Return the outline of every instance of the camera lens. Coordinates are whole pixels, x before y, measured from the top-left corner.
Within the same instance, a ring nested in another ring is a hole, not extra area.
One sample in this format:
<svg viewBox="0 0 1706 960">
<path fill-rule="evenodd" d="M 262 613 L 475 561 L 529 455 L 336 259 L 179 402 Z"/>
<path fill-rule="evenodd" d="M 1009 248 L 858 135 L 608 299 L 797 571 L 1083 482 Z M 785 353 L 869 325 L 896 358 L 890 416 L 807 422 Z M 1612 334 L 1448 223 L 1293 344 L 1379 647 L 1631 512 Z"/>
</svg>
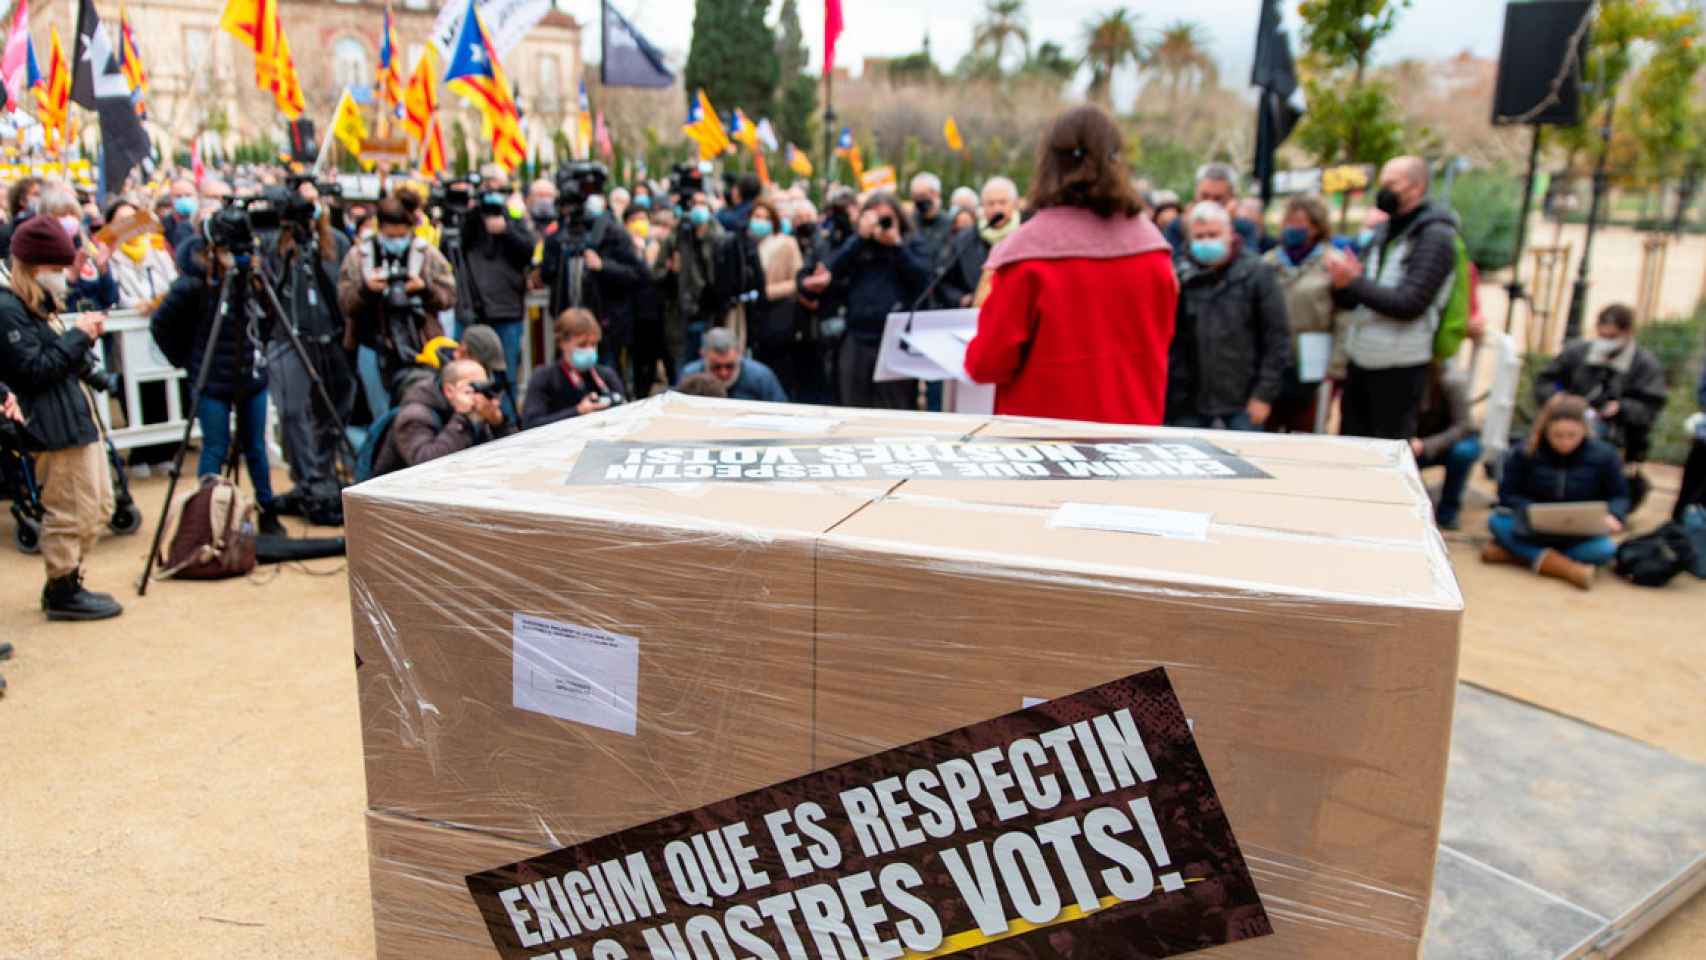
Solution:
<svg viewBox="0 0 1706 960">
<path fill-rule="evenodd" d="M 895 222 L 893 217 L 889 215 L 884 215 L 879 218 L 878 223 L 879 227 L 884 230 L 890 229 L 894 226 Z"/>
</svg>

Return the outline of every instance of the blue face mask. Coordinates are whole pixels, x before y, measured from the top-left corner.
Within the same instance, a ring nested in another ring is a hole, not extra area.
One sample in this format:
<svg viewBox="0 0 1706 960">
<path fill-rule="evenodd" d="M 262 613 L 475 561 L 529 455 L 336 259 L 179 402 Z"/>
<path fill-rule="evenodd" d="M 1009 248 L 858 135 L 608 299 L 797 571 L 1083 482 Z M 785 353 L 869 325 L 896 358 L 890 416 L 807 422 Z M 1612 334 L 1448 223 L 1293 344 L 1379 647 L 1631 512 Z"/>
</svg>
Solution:
<svg viewBox="0 0 1706 960">
<path fill-rule="evenodd" d="M 579 371 L 586 371 L 591 369 L 596 365 L 598 357 L 598 351 L 596 347 L 578 347 L 571 352 L 570 362 L 573 368 Z"/>
<path fill-rule="evenodd" d="M 789 236 L 793 234 L 792 221 L 781 221 L 781 233 L 785 236 Z"/>
<path fill-rule="evenodd" d="M 194 215 L 198 208 L 198 203 L 194 197 L 178 197 L 173 200 L 173 209 L 176 214 L 181 217 L 189 217 Z"/>
<path fill-rule="evenodd" d="M 1198 263 L 1207 266 L 1217 265 L 1226 258 L 1228 251 L 1226 242 L 1219 240 L 1191 240 L 1190 245 L 1190 254 Z"/>
<path fill-rule="evenodd" d="M 1300 250 L 1308 244 L 1309 232 L 1307 228 L 1299 227 L 1284 227 L 1281 233 L 1281 244 L 1289 250 Z"/>
<path fill-rule="evenodd" d="M 411 238 L 404 235 L 404 237 L 381 237 L 381 244 L 386 253 L 392 256 L 401 256 L 409 249 Z"/>
<path fill-rule="evenodd" d="M 1361 247 L 1366 247 L 1370 245 L 1374 237 L 1374 230 L 1371 228 L 1367 228 L 1358 233 L 1356 240 L 1357 245 Z"/>
<path fill-rule="evenodd" d="M 692 224 L 699 226 L 706 224 L 710 219 L 710 212 L 708 208 L 703 206 L 695 206 L 689 214 L 689 218 Z"/>
<path fill-rule="evenodd" d="M 763 239 L 768 237 L 772 232 L 772 224 L 766 220 L 751 220 L 748 225 L 748 229 L 751 235 L 758 239 Z"/>
<path fill-rule="evenodd" d="M 633 205 L 641 209 L 650 210 L 652 206 L 652 198 L 648 195 L 640 195 L 633 198 Z"/>
</svg>

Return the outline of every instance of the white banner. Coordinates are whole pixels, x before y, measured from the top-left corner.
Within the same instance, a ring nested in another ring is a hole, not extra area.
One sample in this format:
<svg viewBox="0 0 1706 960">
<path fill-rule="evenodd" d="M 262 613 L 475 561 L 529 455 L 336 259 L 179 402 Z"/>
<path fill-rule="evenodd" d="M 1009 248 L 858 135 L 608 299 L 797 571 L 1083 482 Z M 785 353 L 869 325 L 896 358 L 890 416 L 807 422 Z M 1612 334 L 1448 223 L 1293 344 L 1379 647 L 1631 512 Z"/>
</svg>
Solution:
<svg viewBox="0 0 1706 960">
<path fill-rule="evenodd" d="M 551 9 L 551 0 L 478 0 L 477 6 L 479 14 L 499 57 L 506 56 Z M 467 0 L 450 0 L 441 10 L 433 26 L 432 42 L 440 54 L 447 56 L 453 48 L 467 9 Z"/>
</svg>

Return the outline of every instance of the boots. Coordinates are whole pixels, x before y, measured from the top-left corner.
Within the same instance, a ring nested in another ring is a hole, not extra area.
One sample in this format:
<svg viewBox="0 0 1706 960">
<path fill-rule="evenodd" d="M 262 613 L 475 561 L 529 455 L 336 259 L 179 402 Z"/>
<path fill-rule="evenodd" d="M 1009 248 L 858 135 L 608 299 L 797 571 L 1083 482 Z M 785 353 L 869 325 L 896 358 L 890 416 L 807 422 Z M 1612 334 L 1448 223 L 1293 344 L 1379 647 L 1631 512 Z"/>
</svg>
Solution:
<svg viewBox="0 0 1706 960">
<path fill-rule="evenodd" d="M 42 607 L 49 620 L 70 621 L 88 621 L 108 619 L 119 616 L 122 612 L 122 608 L 111 595 L 89 591 L 83 587 L 80 569 L 70 574 L 48 581 L 43 590 Z"/>
<path fill-rule="evenodd" d="M 1513 564 L 1517 562 L 1515 557 L 1496 541 L 1489 541 L 1483 549 L 1481 555 L 1482 562 L 1486 564 Z"/>
<path fill-rule="evenodd" d="M 1591 589 L 1597 568 L 1589 564 L 1577 563 L 1555 550 L 1546 550 L 1536 561 L 1535 570 L 1538 574 L 1566 581 L 1583 590 Z"/>
<path fill-rule="evenodd" d="M 280 511 L 274 506 L 270 505 L 259 510 L 259 531 L 260 535 L 286 536 L 287 532 L 280 520 Z"/>
</svg>

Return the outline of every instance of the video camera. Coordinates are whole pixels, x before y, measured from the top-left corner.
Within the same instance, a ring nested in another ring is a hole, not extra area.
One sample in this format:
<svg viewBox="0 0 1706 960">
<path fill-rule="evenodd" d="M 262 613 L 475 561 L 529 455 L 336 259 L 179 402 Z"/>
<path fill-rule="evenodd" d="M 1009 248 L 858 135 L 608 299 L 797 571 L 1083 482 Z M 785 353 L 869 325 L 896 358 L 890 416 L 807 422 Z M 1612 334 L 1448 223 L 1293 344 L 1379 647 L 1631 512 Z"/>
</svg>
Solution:
<svg viewBox="0 0 1706 960">
<path fill-rule="evenodd" d="M 705 191 L 705 172 L 697 163 L 678 163 L 672 167 L 669 182 L 669 189 L 672 201 L 677 206 L 685 208 L 693 193 Z"/>
<path fill-rule="evenodd" d="M 254 207 L 261 206 L 266 198 L 256 197 L 228 201 L 226 205 L 207 218 L 203 225 L 204 238 L 209 247 L 227 251 L 240 259 L 253 255 L 255 247 L 255 227 L 253 221 Z"/>
<path fill-rule="evenodd" d="M 447 226 L 458 228 L 465 217 L 475 207 L 474 198 L 481 180 L 476 174 L 461 177 L 448 179 L 433 184 L 428 199 L 429 208 L 437 211 L 437 217 Z"/>
<path fill-rule="evenodd" d="M 587 198 L 603 192 L 609 176 L 607 168 L 601 163 L 586 161 L 574 161 L 561 166 L 555 178 L 559 194 L 557 202 L 559 213 L 572 222 L 581 223 L 585 221 L 585 203 Z"/>
</svg>

